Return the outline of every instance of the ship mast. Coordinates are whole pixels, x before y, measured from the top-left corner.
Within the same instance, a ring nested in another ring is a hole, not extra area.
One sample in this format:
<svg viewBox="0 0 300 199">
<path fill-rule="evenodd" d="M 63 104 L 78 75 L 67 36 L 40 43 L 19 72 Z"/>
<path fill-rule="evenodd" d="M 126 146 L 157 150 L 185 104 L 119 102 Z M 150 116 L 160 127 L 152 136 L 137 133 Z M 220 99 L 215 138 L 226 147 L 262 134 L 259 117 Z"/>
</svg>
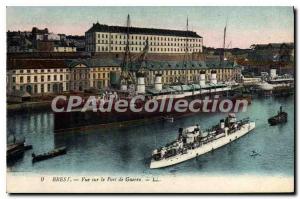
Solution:
<svg viewBox="0 0 300 199">
<path fill-rule="evenodd" d="M 121 79 L 122 80 L 129 80 L 133 81 L 133 79 L 132 75 L 129 70 L 132 68 L 132 62 L 130 52 L 129 42 L 130 34 L 130 15 L 128 14 L 127 18 L 127 22 L 126 43 L 125 51 L 123 61 L 121 65 L 122 66 Z"/>
<path fill-rule="evenodd" d="M 189 60 L 188 55 L 189 57 L 188 52 L 188 35 L 189 27 L 188 18 L 187 16 L 186 27 L 186 31 L 185 38 L 186 36 L 185 43 L 185 52 L 184 57 L 183 66 L 187 66 L 188 62 L 188 58 Z M 184 76 L 184 80 L 186 83 L 187 79 L 187 74 L 185 74 Z"/>
<path fill-rule="evenodd" d="M 225 55 L 225 50 L 226 40 L 226 36 L 227 22 L 226 23 L 224 30 L 223 40 L 223 44 L 220 54 L 220 66 L 224 65 L 223 64 L 224 59 Z"/>
<path fill-rule="evenodd" d="M 184 61 L 186 62 L 188 58 L 188 30 L 189 32 L 188 23 L 188 18 L 187 16 L 186 27 L 186 36 L 185 51 L 185 60 Z"/>
<path fill-rule="evenodd" d="M 129 35 L 130 25 L 130 16 L 128 13 L 127 20 L 127 25 L 126 40 L 125 54 L 124 55 L 123 63 L 122 63 L 124 68 L 128 70 L 128 64 L 131 63 L 130 49 L 129 44 L 130 46 L 129 41 L 130 33 Z"/>
</svg>

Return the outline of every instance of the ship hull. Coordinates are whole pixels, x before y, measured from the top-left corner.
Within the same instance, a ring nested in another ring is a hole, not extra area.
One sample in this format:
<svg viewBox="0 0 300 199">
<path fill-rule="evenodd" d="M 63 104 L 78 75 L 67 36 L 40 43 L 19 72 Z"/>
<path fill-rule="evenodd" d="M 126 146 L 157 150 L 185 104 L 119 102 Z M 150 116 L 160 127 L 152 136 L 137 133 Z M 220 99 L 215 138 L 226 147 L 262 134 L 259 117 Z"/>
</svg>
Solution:
<svg viewBox="0 0 300 199">
<path fill-rule="evenodd" d="M 198 112 L 192 112 L 188 109 L 183 112 L 179 112 L 175 110 L 174 105 L 178 99 L 174 99 L 172 103 L 173 104 L 172 108 L 168 111 L 168 101 L 165 102 L 165 108 L 161 111 L 158 107 L 157 111 L 151 112 L 147 112 L 143 109 L 142 111 L 138 112 L 133 112 L 129 109 L 125 112 L 118 112 L 114 110 L 107 112 L 95 111 L 97 112 L 90 111 L 80 112 L 82 111 L 60 112 L 54 113 L 54 132 L 56 133 L 63 132 L 71 130 L 79 130 L 83 128 L 106 127 L 120 126 L 133 124 L 138 123 L 144 121 L 149 121 L 150 119 L 157 120 L 163 120 L 163 118 L 167 116 L 178 117 L 199 113 L 201 112 L 202 106 L 201 104 L 195 104 L 194 108 L 201 110 Z M 230 99 L 233 103 L 233 107 L 235 107 L 236 100 L 242 100 L 239 98 L 233 97 L 229 98 L 225 97 L 217 100 L 218 105 L 222 99 Z M 197 98 L 195 96 L 184 99 L 192 100 Z M 208 109 L 211 109 L 213 103 L 208 103 Z M 252 99 L 246 99 L 250 105 Z M 159 107 L 162 102 L 159 99 Z M 203 97 L 196 99 L 205 99 Z M 140 104 L 139 107 L 144 106 Z M 210 98 L 213 99 L 213 96 Z"/>
<path fill-rule="evenodd" d="M 278 115 L 268 119 L 268 123 L 272 126 L 274 126 L 278 124 L 285 123 L 287 122 L 287 115 L 286 113 L 284 114 Z"/>
<path fill-rule="evenodd" d="M 236 140 L 250 132 L 255 128 L 255 123 L 253 122 L 249 122 L 251 123 L 244 124 L 241 128 L 241 129 L 227 136 L 224 136 L 213 141 L 208 143 L 204 144 L 198 148 L 194 149 L 188 150 L 186 154 L 181 154 L 168 158 L 156 161 L 152 160 L 150 164 L 150 168 L 153 169 L 166 167 L 174 165 L 194 158 L 207 153 L 221 147 L 230 143 Z"/>
</svg>

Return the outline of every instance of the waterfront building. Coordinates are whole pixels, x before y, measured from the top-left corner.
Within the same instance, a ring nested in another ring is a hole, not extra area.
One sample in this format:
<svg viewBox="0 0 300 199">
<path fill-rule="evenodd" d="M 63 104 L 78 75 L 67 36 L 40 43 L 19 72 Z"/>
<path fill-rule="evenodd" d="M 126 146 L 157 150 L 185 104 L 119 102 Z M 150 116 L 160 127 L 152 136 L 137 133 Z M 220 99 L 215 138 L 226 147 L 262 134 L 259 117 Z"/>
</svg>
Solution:
<svg viewBox="0 0 300 199">
<path fill-rule="evenodd" d="M 17 59 L 8 61 L 7 80 L 7 90 L 9 94 L 15 91 L 25 91 L 32 95 L 40 95 L 55 94 L 72 91 L 76 92 L 80 92 L 91 89 L 104 89 L 117 84 L 121 73 L 120 61 L 111 59 L 107 60 L 99 59 L 72 59 L 68 60 L 58 59 L 34 59 L 30 60 L 26 59 Z M 146 73 L 146 85 L 150 85 L 154 84 L 156 74 L 162 74 L 162 83 L 166 85 L 177 83 L 186 83 L 199 82 L 199 75 L 201 71 L 205 71 L 207 81 L 209 81 L 212 71 L 216 72 L 218 81 L 238 81 L 241 73 L 241 68 L 232 62 L 224 62 L 222 66 L 215 62 L 193 61 L 184 63 L 173 61 L 166 62 L 160 61 L 149 61 L 146 63 L 144 62 L 142 66 Z M 133 65 L 135 68 L 137 65 Z"/>
<path fill-rule="evenodd" d="M 116 72 L 121 70 L 120 66 L 115 64 L 111 66 L 107 63 L 103 62 L 101 63 L 91 60 L 47 60 L 16 60 L 8 62 L 7 77 L 7 89 L 8 93 L 12 93 L 15 91 L 25 91 L 32 95 L 58 94 L 58 93 L 74 91 L 83 91 L 92 88 L 101 89 L 109 86 L 110 71 Z"/>
<path fill-rule="evenodd" d="M 18 60 L 13 63 L 9 63 L 7 73 L 7 89 L 8 93 L 14 92 L 15 90 L 24 91 L 28 92 L 29 94 L 52 93 L 56 93 L 66 91 L 68 86 L 67 83 L 69 79 L 69 69 L 65 66 L 61 60 L 54 60 L 56 61 L 50 60 L 38 60 L 22 61 Z"/>
<path fill-rule="evenodd" d="M 245 73 L 251 74 L 257 76 L 258 76 L 263 72 L 270 71 L 270 69 L 277 69 L 278 73 L 281 75 L 287 74 L 294 75 L 295 70 L 294 43 L 270 43 L 268 44 L 255 44 L 251 45 L 250 50 L 246 59 L 239 59 L 238 61 L 239 65 L 242 65 Z"/>
<path fill-rule="evenodd" d="M 216 72 L 217 81 L 225 82 L 226 81 L 240 81 L 241 73 L 241 69 L 238 65 L 233 62 L 228 62 L 230 61 L 224 62 L 221 66 L 219 62 L 211 61 L 196 61 L 182 62 L 170 61 L 166 62 L 160 61 L 147 62 L 147 66 L 144 66 L 146 73 L 146 84 L 154 84 L 156 74 L 161 74 L 162 78 L 162 83 L 168 85 L 176 83 L 174 82 L 183 83 L 199 83 L 200 79 L 200 72 L 205 72 L 206 81 L 209 81 L 211 76 L 212 71 Z"/>
<path fill-rule="evenodd" d="M 86 41 L 86 51 L 96 53 L 101 52 L 105 52 L 116 53 L 125 52 L 127 41 L 127 31 L 129 34 L 129 50 L 134 53 L 141 53 L 148 39 L 149 53 L 168 54 L 168 53 L 175 54 L 189 53 L 193 53 L 202 52 L 203 44 L 203 38 L 193 31 L 187 31 L 164 29 L 146 28 L 117 26 L 111 26 L 100 24 L 97 22 L 85 33 Z"/>
</svg>

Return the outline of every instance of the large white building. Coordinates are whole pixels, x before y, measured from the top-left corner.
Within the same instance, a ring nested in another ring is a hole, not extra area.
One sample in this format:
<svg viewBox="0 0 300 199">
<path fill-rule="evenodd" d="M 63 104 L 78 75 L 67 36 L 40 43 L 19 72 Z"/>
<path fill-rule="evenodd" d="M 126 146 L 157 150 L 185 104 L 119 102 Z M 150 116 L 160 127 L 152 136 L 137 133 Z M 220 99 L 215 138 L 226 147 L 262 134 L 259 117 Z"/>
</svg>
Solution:
<svg viewBox="0 0 300 199">
<path fill-rule="evenodd" d="M 129 50 L 134 53 L 138 53 L 142 51 L 146 43 L 146 40 L 148 40 L 149 49 L 148 53 L 173 53 L 173 54 L 186 52 L 191 53 L 202 52 L 203 42 L 203 38 L 195 32 L 191 31 L 172 30 L 166 29 L 142 28 L 134 27 L 110 26 L 96 23 L 85 33 L 86 41 L 86 51 L 91 52 L 111 52 L 116 53 L 121 52 L 125 52 L 127 41 L 127 33 L 129 29 Z"/>
</svg>

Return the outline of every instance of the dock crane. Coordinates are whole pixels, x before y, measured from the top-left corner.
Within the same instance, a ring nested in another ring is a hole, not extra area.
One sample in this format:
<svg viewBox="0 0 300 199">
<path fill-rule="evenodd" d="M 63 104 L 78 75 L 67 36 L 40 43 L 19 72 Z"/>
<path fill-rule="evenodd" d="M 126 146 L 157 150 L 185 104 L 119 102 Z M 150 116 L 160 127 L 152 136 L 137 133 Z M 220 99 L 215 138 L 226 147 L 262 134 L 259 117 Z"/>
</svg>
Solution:
<svg viewBox="0 0 300 199">
<path fill-rule="evenodd" d="M 149 50 L 149 46 L 148 37 L 145 42 L 145 45 L 141 54 L 137 57 L 136 66 L 134 69 L 135 74 L 136 73 L 141 72 L 145 72 L 145 69 L 147 68 L 143 67 L 143 64 L 146 60 L 146 56 Z"/>
<path fill-rule="evenodd" d="M 136 77 L 137 73 L 141 72 L 146 69 L 142 67 L 142 65 L 146 58 L 146 56 L 149 50 L 149 46 L 148 37 L 145 43 L 145 45 L 141 54 L 136 57 L 131 56 L 130 49 L 129 39 L 130 37 L 130 17 L 128 14 L 127 21 L 127 39 L 124 56 L 123 61 L 121 65 L 122 69 L 121 76 L 121 81 L 120 83 L 124 85 L 132 85 L 136 84 Z M 132 61 L 135 60 L 137 61 Z"/>
<path fill-rule="evenodd" d="M 121 64 L 122 71 L 121 72 L 120 83 L 124 85 L 133 84 L 135 81 L 135 79 L 133 75 L 130 71 L 129 68 L 132 68 L 132 62 L 130 52 L 129 42 L 130 30 L 130 16 L 128 13 L 127 20 L 127 29 L 126 40 L 127 38 L 126 44 L 124 56 L 123 60 Z"/>
</svg>

